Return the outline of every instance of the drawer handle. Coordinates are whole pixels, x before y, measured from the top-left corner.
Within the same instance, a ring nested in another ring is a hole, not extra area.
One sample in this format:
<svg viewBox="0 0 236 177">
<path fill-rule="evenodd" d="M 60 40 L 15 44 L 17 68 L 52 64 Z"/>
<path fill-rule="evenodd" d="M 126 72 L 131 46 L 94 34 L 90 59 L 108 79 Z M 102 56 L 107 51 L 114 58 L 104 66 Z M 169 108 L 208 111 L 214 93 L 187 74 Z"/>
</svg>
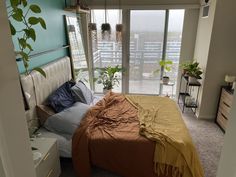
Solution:
<svg viewBox="0 0 236 177">
<path fill-rule="evenodd" d="M 46 177 L 50 177 L 53 171 L 53 169 L 51 169 Z"/>
<path fill-rule="evenodd" d="M 43 159 L 44 161 L 47 160 L 48 156 L 49 158 L 50 153 L 47 153 L 45 157 Z"/>
<path fill-rule="evenodd" d="M 224 100 L 223 103 L 224 104 L 228 107 L 230 107 L 229 103 L 228 105 Z"/>
<path fill-rule="evenodd" d="M 224 119 L 228 120 L 228 119 L 222 112 L 221 115 L 222 115 Z"/>
</svg>

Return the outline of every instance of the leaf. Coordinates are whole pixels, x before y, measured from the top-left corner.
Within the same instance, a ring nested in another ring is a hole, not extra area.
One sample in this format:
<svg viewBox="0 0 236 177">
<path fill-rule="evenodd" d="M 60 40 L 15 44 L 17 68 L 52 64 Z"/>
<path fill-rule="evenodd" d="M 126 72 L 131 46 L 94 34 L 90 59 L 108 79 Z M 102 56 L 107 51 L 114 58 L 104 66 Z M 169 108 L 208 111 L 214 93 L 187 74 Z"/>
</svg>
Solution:
<svg viewBox="0 0 236 177">
<path fill-rule="evenodd" d="M 27 43 L 26 46 L 30 51 L 34 51 L 33 50 L 30 44 Z"/>
<path fill-rule="evenodd" d="M 29 5 L 31 6 L 29 7 L 32 12 L 37 13 L 41 13 L 41 10 L 39 6 L 34 4 L 31 4 L 33 5 Z"/>
<path fill-rule="evenodd" d="M 25 49 L 26 48 L 26 44 L 27 44 L 25 39 L 24 38 L 20 38 L 20 40 L 18 37 L 18 41 L 22 48 Z"/>
<path fill-rule="evenodd" d="M 13 8 L 19 5 L 20 4 L 20 0 L 10 0 L 11 5 Z"/>
<path fill-rule="evenodd" d="M 28 38 L 30 38 L 30 31 L 27 29 L 23 29 L 23 30 Z"/>
<path fill-rule="evenodd" d="M 27 4 L 27 0 L 21 0 L 21 2 L 22 2 L 24 7 L 26 7 L 28 3 Z"/>
<path fill-rule="evenodd" d="M 42 28 L 46 29 L 46 24 L 43 18 L 39 17 L 38 19 L 40 24 L 41 24 Z"/>
<path fill-rule="evenodd" d="M 29 36 L 34 42 L 36 39 L 36 34 L 34 29 L 32 28 L 30 28 L 29 31 Z"/>
<path fill-rule="evenodd" d="M 16 32 L 15 28 L 10 21 L 9 22 L 11 33 L 13 36 L 17 33 Z"/>
<path fill-rule="evenodd" d="M 38 24 L 39 23 L 39 19 L 36 17 L 29 17 L 28 22 L 29 24 L 34 25 Z"/>
<path fill-rule="evenodd" d="M 13 19 L 19 22 L 23 21 L 23 13 L 22 9 L 16 8 L 14 11 L 13 16 L 12 14 Z"/>
<path fill-rule="evenodd" d="M 38 67 L 37 67 L 32 70 L 34 70 L 38 72 L 46 78 L 46 74 L 42 68 Z"/>
<path fill-rule="evenodd" d="M 23 60 L 28 61 L 29 61 L 29 57 L 28 54 L 22 51 L 18 53 L 21 55 L 21 56 Z"/>
</svg>

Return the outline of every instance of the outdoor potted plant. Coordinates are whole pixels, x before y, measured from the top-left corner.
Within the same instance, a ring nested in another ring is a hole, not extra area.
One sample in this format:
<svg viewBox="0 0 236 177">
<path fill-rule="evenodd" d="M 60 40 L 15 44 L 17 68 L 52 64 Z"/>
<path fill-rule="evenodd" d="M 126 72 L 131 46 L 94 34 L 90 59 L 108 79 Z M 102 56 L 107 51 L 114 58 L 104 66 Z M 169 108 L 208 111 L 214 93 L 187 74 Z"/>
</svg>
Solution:
<svg viewBox="0 0 236 177">
<path fill-rule="evenodd" d="M 117 66 L 113 67 L 110 66 L 103 68 L 98 69 L 99 74 L 98 78 L 95 79 L 95 82 L 96 80 L 98 84 L 103 84 L 103 92 L 105 95 L 108 91 L 112 90 L 114 86 L 119 84 L 119 79 L 117 74 L 120 72 L 124 71 L 123 70 L 118 64 Z"/>
<path fill-rule="evenodd" d="M 189 82 L 193 82 L 191 83 L 198 81 L 196 80 L 201 79 L 201 76 L 203 72 L 202 71 L 200 67 L 199 68 L 199 63 L 195 61 L 194 62 L 189 64 L 187 68 L 186 66 L 186 72 L 189 77 Z"/>
<path fill-rule="evenodd" d="M 168 75 L 167 77 L 167 72 L 170 72 L 172 68 L 173 61 L 169 60 L 161 60 L 160 59 L 159 64 L 162 69 L 163 67 L 164 73 L 162 77 L 162 80 L 163 84 L 168 84 L 170 79 Z M 160 69 L 157 69 L 157 70 L 153 72 L 156 73 L 160 71 Z"/>
</svg>

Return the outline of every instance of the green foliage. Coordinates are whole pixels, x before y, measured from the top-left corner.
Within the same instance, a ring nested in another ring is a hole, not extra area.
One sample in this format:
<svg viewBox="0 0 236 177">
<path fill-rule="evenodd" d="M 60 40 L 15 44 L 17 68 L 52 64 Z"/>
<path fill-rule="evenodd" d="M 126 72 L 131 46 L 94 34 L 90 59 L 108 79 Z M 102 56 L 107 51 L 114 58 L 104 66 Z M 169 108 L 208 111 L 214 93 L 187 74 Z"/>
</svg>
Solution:
<svg viewBox="0 0 236 177">
<path fill-rule="evenodd" d="M 103 84 L 103 88 L 108 90 L 113 89 L 114 86 L 119 84 L 119 80 L 117 74 L 117 73 L 121 72 L 125 72 L 124 71 L 121 67 L 118 66 L 120 65 L 118 65 L 114 67 L 109 66 L 104 68 L 97 69 L 99 73 L 99 77 L 94 79 L 94 81 L 98 83 L 99 84 Z"/>
<path fill-rule="evenodd" d="M 198 79 L 201 79 L 201 76 L 203 72 L 202 71 L 200 67 L 199 68 L 199 63 L 195 61 L 185 66 L 186 74 L 189 76 L 194 77 Z"/>
<path fill-rule="evenodd" d="M 29 56 L 33 49 L 29 42 L 29 40 L 36 41 L 36 33 L 34 28 L 36 25 L 40 25 L 43 29 L 46 29 L 46 24 L 43 18 L 39 17 L 31 16 L 28 14 L 39 14 L 41 13 L 41 9 L 38 5 L 34 4 L 29 5 L 27 1 L 28 0 L 10 0 L 10 5 L 11 6 L 7 7 L 8 11 L 8 17 L 12 36 L 16 35 L 17 33 L 18 37 L 17 40 L 18 38 L 19 51 L 15 52 L 20 55 L 23 61 L 26 72 L 28 75 L 29 60 Z M 13 24 L 13 20 L 14 21 L 23 25 L 22 29 L 16 29 Z M 37 67 L 37 68 L 32 69 L 37 71 L 40 73 L 45 77 L 47 77 L 45 73 L 42 69 Z"/>
<path fill-rule="evenodd" d="M 171 71 L 172 69 L 172 67 L 173 61 L 169 60 L 160 60 L 159 62 L 159 66 L 164 69 L 164 75 L 166 75 L 166 73 Z M 158 69 L 153 72 L 156 73 L 160 72 L 160 69 Z"/>
</svg>

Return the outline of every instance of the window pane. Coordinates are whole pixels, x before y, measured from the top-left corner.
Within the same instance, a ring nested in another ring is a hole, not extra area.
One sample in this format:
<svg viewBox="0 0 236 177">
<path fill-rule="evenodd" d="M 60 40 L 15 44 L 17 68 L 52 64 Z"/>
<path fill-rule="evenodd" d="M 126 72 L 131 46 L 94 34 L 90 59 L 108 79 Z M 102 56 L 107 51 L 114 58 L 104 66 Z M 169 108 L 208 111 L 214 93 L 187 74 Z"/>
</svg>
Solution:
<svg viewBox="0 0 236 177">
<path fill-rule="evenodd" d="M 176 90 L 176 84 L 177 80 L 179 63 L 181 46 L 182 35 L 184 16 L 184 10 L 170 10 L 169 13 L 168 33 L 167 36 L 167 42 L 166 59 L 173 61 L 172 69 L 171 72 L 167 73 L 167 74 L 170 78 L 171 82 L 173 82 L 175 83 L 173 91 L 173 94 L 175 94 Z M 163 86 L 163 94 L 168 94 L 168 95 L 172 94 L 172 88 L 169 86 Z"/>
<path fill-rule="evenodd" d="M 103 10 L 93 10 L 92 12 L 93 22 L 97 24 L 97 45 L 95 48 L 93 45 L 93 60 L 94 68 L 103 68 L 109 66 L 123 65 L 122 64 L 122 49 L 121 42 L 117 42 L 116 39 L 116 24 L 121 23 L 122 23 L 121 14 L 119 10 L 107 10 L 107 22 L 110 23 L 111 27 L 111 31 L 110 40 L 106 40 L 102 39 L 101 25 L 106 22 L 105 21 L 105 11 Z M 113 90 L 115 92 L 121 92 L 122 84 L 122 77 L 121 73 L 118 74 L 119 82 L 119 86 L 115 86 Z M 95 92 L 102 92 L 103 90 L 103 86 L 104 85 L 95 83 Z M 98 73 L 95 69 L 94 74 L 96 78 L 98 74 Z M 96 39 L 92 39 L 93 41 Z"/>
<path fill-rule="evenodd" d="M 163 46 L 164 33 L 165 19 L 165 10 L 131 10 L 130 33 L 130 65 L 129 72 L 130 70 L 129 87 L 129 92 L 132 93 L 155 94 L 159 94 L 160 72 L 155 73 L 153 72 L 159 68 L 159 62 L 162 58 Z"/>
</svg>

